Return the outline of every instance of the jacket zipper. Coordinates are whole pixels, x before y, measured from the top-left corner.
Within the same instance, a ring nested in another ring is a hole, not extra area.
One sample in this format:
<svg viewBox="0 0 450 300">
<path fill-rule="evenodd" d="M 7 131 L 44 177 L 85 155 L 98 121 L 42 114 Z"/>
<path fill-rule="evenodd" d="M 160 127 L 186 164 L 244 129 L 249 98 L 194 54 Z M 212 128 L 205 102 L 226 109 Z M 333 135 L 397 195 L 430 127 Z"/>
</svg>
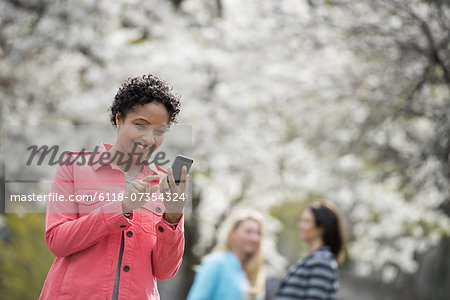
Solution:
<svg viewBox="0 0 450 300">
<path fill-rule="evenodd" d="M 114 285 L 112 300 L 116 300 L 118 299 L 119 289 L 120 274 L 121 270 L 121 266 L 122 258 L 124 250 L 124 231 L 122 231 L 120 246 L 119 256 L 118 261 L 115 278 Z"/>
</svg>

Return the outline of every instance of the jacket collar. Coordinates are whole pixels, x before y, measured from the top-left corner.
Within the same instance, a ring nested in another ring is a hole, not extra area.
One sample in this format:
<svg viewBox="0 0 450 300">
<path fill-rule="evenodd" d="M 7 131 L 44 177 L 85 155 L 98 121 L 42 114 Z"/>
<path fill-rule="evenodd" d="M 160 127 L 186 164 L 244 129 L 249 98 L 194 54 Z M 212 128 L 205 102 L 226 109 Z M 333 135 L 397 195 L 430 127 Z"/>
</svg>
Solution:
<svg viewBox="0 0 450 300">
<path fill-rule="evenodd" d="M 332 256 L 330 247 L 327 245 L 323 245 L 318 249 L 312 252 L 307 256 L 308 258 L 317 256 L 318 255 L 326 255 L 331 254 L 331 256 Z"/>
<path fill-rule="evenodd" d="M 94 157 L 92 161 L 95 162 L 90 167 L 94 170 L 92 171 L 96 171 L 101 167 L 111 167 L 112 169 L 119 170 L 123 172 L 117 165 L 111 162 L 106 164 L 101 164 L 99 163 L 99 159 L 102 154 L 103 153 L 110 150 L 112 148 L 112 144 L 102 143 L 98 146 L 98 150 L 93 153 L 90 153 L 94 155 Z M 149 163 L 145 160 L 143 161 L 144 167 L 142 171 L 139 175 L 138 177 L 145 177 L 149 175 L 157 175 L 157 172 L 150 167 Z"/>
<path fill-rule="evenodd" d="M 229 250 L 227 250 L 224 252 L 227 257 L 228 257 L 228 261 L 232 267 L 234 267 L 236 269 L 242 269 L 242 265 L 238 257 L 234 253 Z"/>
</svg>

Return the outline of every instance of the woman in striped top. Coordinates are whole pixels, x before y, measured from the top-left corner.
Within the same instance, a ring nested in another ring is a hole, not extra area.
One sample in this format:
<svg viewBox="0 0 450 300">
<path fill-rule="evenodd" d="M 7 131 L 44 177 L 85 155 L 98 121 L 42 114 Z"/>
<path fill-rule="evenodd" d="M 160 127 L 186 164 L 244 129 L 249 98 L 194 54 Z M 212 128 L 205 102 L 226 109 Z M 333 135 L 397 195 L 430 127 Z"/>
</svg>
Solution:
<svg viewBox="0 0 450 300">
<path fill-rule="evenodd" d="M 341 258 L 341 254 L 344 242 L 341 218 L 332 204 L 327 202 L 313 204 L 304 211 L 298 225 L 301 239 L 309 245 L 310 251 L 308 255 L 292 266 L 283 280 L 274 300 L 292 300 L 296 299 L 313 300 L 317 299 L 320 300 L 337 299 L 337 295 L 339 283 L 338 276 L 337 261 Z"/>
</svg>

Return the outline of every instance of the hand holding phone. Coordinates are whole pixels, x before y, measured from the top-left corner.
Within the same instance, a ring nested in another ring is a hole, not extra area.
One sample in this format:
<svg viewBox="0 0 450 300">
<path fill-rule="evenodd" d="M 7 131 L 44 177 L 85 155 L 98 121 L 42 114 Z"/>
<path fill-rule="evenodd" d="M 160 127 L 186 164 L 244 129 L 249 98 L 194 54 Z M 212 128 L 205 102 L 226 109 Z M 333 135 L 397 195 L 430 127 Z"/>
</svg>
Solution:
<svg viewBox="0 0 450 300">
<path fill-rule="evenodd" d="M 168 168 L 167 180 L 163 180 L 160 184 L 160 190 L 164 195 L 164 203 L 166 210 L 164 217 L 167 220 L 180 220 L 187 198 L 188 177 L 189 178 L 188 172 L 193 163 L 193 159 L 180 155 L 178 155 L 173 163 L 172 168 Z"/>
<path fill-rule="evenodd" d="M 186 166 L 187 170 L 187 174 L 188 173 L 193 163 L 193 159 L 181 155 L 177 155 L 172 165 L 172 169 L 173 175 L 175 182 L 177 185 L 179 184 L 181 179 L 182 171 L 183 166 Z M 169 176 L 167 176 L 167 179 L 169 183 Z"/>
</svg>

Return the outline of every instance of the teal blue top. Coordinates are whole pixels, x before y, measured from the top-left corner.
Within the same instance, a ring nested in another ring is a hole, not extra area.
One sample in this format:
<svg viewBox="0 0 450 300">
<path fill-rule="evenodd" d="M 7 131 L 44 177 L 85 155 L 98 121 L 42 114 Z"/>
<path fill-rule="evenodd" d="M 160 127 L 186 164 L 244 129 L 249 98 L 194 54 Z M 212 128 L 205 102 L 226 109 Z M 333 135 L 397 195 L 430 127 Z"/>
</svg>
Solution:
<svg viewBox="0 0 450 300">
<path fill-rule="evenodd" d="M 247 279 L 246 274 L 242 268 L 239 259 L 231 252 L 227 251 L 214 254 L 208 257 L 201 263 L 197 272 L 192 286 L 186 300 L 244 300 L 248 299 L 246 290 L 250 289 L 250 285 Z M 262 297 L 258 297 L 258 299 L 262 299 Z"/>
</svg>

